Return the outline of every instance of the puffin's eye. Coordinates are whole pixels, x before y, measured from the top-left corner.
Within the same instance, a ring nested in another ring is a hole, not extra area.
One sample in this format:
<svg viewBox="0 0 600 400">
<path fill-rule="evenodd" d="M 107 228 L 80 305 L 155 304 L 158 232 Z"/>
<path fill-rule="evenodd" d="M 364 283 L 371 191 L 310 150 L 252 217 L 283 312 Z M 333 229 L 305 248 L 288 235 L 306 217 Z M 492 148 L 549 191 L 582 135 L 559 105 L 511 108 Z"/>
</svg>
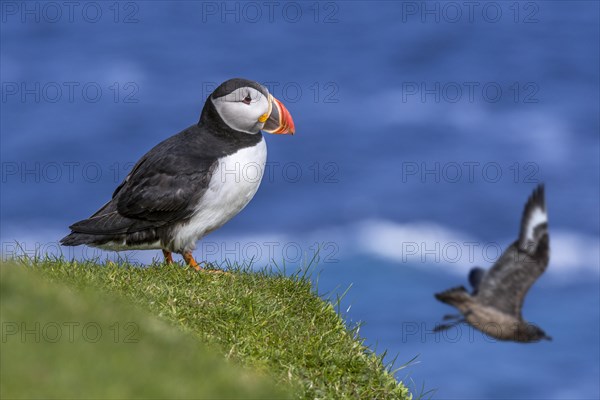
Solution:
<svg viewBox="0 0 600 400">
<path fill-rule="evenodd" d="M 250 95 L 249 94 L 241 101 L 244 103 L 248 105 L 251 103 L 251 99 L 252 100 Z"/>
</svg>

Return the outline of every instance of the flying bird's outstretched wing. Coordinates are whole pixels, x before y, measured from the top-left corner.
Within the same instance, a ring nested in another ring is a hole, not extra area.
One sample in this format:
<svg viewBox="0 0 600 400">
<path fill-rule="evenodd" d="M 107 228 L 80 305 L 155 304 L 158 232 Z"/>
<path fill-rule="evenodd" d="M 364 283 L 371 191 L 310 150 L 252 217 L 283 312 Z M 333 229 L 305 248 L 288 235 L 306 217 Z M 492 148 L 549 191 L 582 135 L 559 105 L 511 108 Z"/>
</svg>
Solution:
<svg viewBox="0 0 600 400">
<path fill-rule="evenodd" d="M 537 252 L 539 244 L 543 237 L 548 235 L 548 218 L 546 209 L 543 185 L 539 185 L 533 192 L 528 201 L 524 209 L 521 221 L 521 226 L 518 243 L 519 248 L 533 257 Z"/>
<path fill-rule="evenodd" d="M 545 270 L 549 260 L 549 238 L 547 221 L 548 221 L 544 197 L 544 185 L 539 185 L 528 199 L 523 212 L 519 239 L 511 245 L 489 271 L 483 277 L 479 285 L 477 297 L 482 304 L 490 306 L 521 319 L 521 309 L 528 290 Z"/>
<path fill-rule="evenodd" d="M 472 295 L 473 295 L 477 294 L 479 286 L 484 277 L 486 273 L 485 269 L 484 269 L 480 267 L 473 267 L 470 271 L 468 277 L 469 282 L 471 286 L 473 289 Z"/>
</svg>

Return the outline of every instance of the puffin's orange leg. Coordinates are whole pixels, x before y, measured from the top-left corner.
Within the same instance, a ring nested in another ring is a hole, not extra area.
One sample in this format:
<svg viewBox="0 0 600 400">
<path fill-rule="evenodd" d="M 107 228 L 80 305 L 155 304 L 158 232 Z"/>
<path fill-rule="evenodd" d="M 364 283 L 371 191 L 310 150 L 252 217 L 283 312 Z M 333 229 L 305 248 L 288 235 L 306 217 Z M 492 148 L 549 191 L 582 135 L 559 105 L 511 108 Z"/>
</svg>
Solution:
<svg viewBox="0 0 600 400">
<path fill-rule="evenodd" d="M 185 261 L 187 264 L 188 265 L 193 268 L 197 271 L 199 271 L 202 269 L 199 265 L 195 260 L 191 252 L 186 252 L 182 254 Z"/>
<path fill-rule="evenodd" d="M 162 251 L 165 259 L 165 262 L 170 265 L 171 264 L 174 262 L 172 257 L 172 253 L 163 249 Z"/>
<path fill-rule="evenodd" d="M 195 260 L 191 252 L 187 252 L 182 254 L 185 261 L 190 267 L 195 269 L 196 271 L 200 271 L 207 272 L 213 274 L 218 274 L 231 275 L 227 272 L 226 272 L 219 270 L 213 270 L 211 269 L 207 270 L 201 267 Z"/>
</svg>

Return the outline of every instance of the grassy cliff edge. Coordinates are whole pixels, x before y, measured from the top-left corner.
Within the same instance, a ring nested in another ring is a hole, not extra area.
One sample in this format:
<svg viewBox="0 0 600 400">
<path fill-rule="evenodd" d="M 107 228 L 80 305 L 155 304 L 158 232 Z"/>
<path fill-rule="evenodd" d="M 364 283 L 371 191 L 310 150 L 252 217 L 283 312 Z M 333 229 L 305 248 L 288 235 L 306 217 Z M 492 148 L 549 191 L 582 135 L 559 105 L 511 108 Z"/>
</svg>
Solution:
<svg viewBox="0 0 600 400">
<path fill-rule="evenodd" d="M 21 263 L 11 262 L 2 264 L 2 298 L 3 350 L 1 370 L 2 397 L 18 397 L 19 385 L 8 387 L 4 384 L 10 376 L 11 383 L 23 378 L 30 369 L 23 363 L 9 357 L 4 350 L 11 340 L 23 339 L 16 322 L 27 320 L 29 330 L 39 319 L 41 342 L 46 341 L 56 327 L 50 323 L 61 319 L 51 314 L 66 304 L 81 304 L 82 310 L 71 310 L 70 321 L 79 323 L 76 328 L 102 317 L 108 326 L 103 327 L 103 335 L 111 338 L 113 346 L 98 346 L 98 365 L 112 358 L 126 357 L 136 346 L 121 346 L 120 353 L 112 353 L 116 338 L 123 339 L 137 329 L 140 334 L 137 349 L 141 348 L 146 338 L 160 348 L 160 339 L 141 319 L 150 318 L 181 335 L 183 353 L 170 349 L 168 353 L 154 355 L 161 371 L 146 388 L 133 377 L 129 381 L 131 386 L 91 385 L 89 394 L 82 387 L 70 394 L 66 386 L 57 391 L 62 397 L 124 397 L 125 386 L 129 396 L 145 398 L 161 395 L 151 389 L 168 378 L 163 371 L 171 364 L 184 364 L 192 377 L 207 374 L 206 391 L 193 379 L 180 379 L 179 391 L 169 391 L 170 397 L 215 398 L 220 392 L 226 397 L 282 398 L 291 393 L 294 398 L 395 398 L 404 399 L 412 397 L 408 391 L 383 364 L 381 359 L 367 348 L 359 337 L 347 327 L 332 305 L 315 295 L 309 280 L 300 275 L 289 276 L 233 268 L 229 274 L 198 273 L 178 265 L 156 265 L 144 268 L 127 265 L 102 265 L 54 260 L 38 260 Z M 67 355 L 56 359 L 54 368 L 44 370 L 46 375 L 67 370 L 72 363 Z M 210 382 L 228 382 L 234 392 L 226 392 L 210 387 Z M 27 289 L 28 296 L 30 301 L 19 300 L 18 290 L 21 286 Z M 29 333 L 29 340 L 19 340 L 20 346 L 30 346 L 35 334 Z M 138 313 L 143 310 L 147 317 L 125 312 L 134 304 Z M 220 353 L 233 363 L 214 357 L 212 353 Z M 66 292 L 73 298 L 60 301 L 60 294 Z M 36 352 L 32 352 L 30 363 L 36 364 Z M 84 305 L 94 299 L 90 310 Z M 131 357 L 146 357 L 142 354 L 132 353 Z M 48 290 L 57 292 L 53 295 L 43 295 Z M 5 337 L 5 326 L 9 332 L 18 331 Z M 116 369 L 113 375 L 127 372 Z M 62 326 L 63 337 L 68 331 Z"/>
</svg>

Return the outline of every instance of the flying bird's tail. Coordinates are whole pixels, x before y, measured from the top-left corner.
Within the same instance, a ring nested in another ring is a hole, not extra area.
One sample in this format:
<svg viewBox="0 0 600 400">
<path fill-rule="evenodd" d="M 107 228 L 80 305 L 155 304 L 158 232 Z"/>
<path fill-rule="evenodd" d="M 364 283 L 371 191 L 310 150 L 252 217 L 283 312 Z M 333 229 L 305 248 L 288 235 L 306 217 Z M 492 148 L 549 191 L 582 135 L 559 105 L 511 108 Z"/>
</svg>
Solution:
<svg viewBox="0 0 600 400">
<path fill-rule="evenodd" d="M 465 305 L 469 303 L 472 299 L 468 292 L 464 286 L 460 286 L 458 287 L 454 287 L 442 292 L 435 294 L 435 297 L 440 301 L 458 308 L 461 313 L 465 313 L 467 310 Z M 450 323 L 438 324 L 433 331 L 438 332 L 451 328 L 461 323 L 466 322 L 464 318 L 457 316 L 449 316 L 449 319 L 454 319 L 454 321 Z"/>
<path fill-rule="evenodd" d="M 465 319 L 460 318 L 455 321 L 451 323 L 443 324 L 439 324 L 434 327 L 433 332 L 440 332 L 454 327 L 455 326 L 460 324 L 466 322 Z"/>
<path fill-rule="evenodd" d="M 455 287 L 439 293 L 436 293 L 435 296 L 441 302 L 455 306 L 470 301 L 471 297 L 468 292 L 464 286 L 458 286 L 460 287 Z"/>
</svg>

